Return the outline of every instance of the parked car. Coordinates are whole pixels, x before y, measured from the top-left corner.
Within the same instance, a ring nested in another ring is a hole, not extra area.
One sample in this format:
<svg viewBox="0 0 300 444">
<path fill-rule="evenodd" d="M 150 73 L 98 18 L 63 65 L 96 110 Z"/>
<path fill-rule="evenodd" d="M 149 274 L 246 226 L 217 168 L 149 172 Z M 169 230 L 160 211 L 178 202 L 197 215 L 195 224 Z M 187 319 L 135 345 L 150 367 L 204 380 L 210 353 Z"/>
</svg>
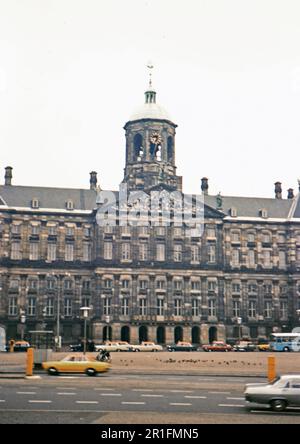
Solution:
<svg viewBox="0 0 300 444">
<path fill-rule="evenodd" d="M 105 350 L 111 352 L 115 351 L 119 352 L 124 351 L 131 351 L 133 350 L 133 346 L 127 342 L 125 341 L 107 341 L 103 344 L 95 345 L 95 351 L 98 352 L 101 350 Z"/>
<path fill-rule="evenodd" d="M 232 347 L 229 345 L 223 342 L 219 341 L 213 341 L 213 343 L 211 344 L 207 344 L 202 346 L 202 349 L 206 352 L 228 352 L 232 350 Z"/>
<path fill-rule="evenodd" d="M 233 351 L 244 352 L 255 351 L 256 349 L 256 345 L 253 343 L 249 341 L 238 341 L 233 347 Z"/>
<path fill-rule="evenodd" d="M 197 351 L 198 349 L 198 347 L 188 342 L 180 341 L 179 340 L 176 344 L 168 345 L 167 346 L 167 351 L 173 352 L 174 351 Z"/>
<path fill-rule="evenodd" d="M 42 363 L 42 367 L 51 375 L 57 375 L 60 373 L 85 373 L 89 376 L 94 376 L 98 373 L 107 371 L 110 369 L 110 365 L 108 363 L 99 361 L 91 358 L 86 355 L 69 355 L 63 359 L 59 361 L 48 361 Z"/>
<path fill-rule="evenodd" d="M 74 345 L 71 345 L 69 346 L 71 351 L 74 352 L 83 352 L 84 350 L 84 343 L 82 342 Z M 90 352 L 94 352 L 95 350 L 95 346 L 93 341 L 88 341 L 87 343 L 86 350 Z"/>
<path fill-rule="evenodd" d="M 244 392 L 246 401 L 254 403 L 267 404 L 275 411 L 280 412 L 285 410 L 289 406 L 300 407 L 300 375 L 283 375 L 275 379 L 272 383 L 264 384 L 247 384 Z"/>
<path fill-rule="evenodd" d="M 30 346 L 29 342 L 19 340 L 21 341 L 15 341 L 13 346 L 14 348 L 14 352 L 27 352 L 27 349 L 31 347 Z M 7 345 L 6 347 L 6 351 L 9 352 L 10 350 L 10 345 Z"/>
<path fill-rule="evenodd" d="M 258 351 L 269 351 L 270 349 L 270 344 L 268 342 L 264 342 L 262 343 L 258 343 L 257 346 Z"/>
<path fill-rule="evenodd" d="M 141 344 L 137 345 L 132 345 L 132 350 L 137 352 L 146 351 L 155 352 L 164 350 L 162 346 L 150 341 L 142 341 Z"/>
</svg>

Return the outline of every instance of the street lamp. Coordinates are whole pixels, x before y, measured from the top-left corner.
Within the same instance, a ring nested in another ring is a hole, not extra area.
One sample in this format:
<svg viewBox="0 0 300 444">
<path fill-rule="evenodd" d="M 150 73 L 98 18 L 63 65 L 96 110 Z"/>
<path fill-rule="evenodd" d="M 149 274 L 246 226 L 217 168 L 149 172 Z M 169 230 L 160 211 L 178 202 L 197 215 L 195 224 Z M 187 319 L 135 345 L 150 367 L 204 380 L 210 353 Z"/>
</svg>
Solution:
<svg viewBox="0 0 300 444">
<path fill-rule="evenodd" d="M 110 321 L 110 316 L 108 315 L 105 316 L 105 321 L 107 325 L 106 330 L 107 328 L 106 333 L 107 331 L 106 336 L 106 340 L 111 340 L 110 331 L 110 325 L 109 327 Z"/>
<path fill-rule="evenodd" d="M 241 317 L 237 317 L 236 320 L 237 320 L 238 328 L 239 341 L 240 343 L 241 337 L 241 329 L 242 319 Z"/>
<path fill-rule="evenodd" d="M 25 310 L 21 309 L 20 310 L 20 314 L 21 330 L 21 339 L 23 342 L 24 338 L 25 325 L 26 319 Z"/>
<path fill-rule="evenodd" d="M 86 353 L 87 345 L 87 319 L 89 315 L 89 311 L 92 309 L 89 307 L 84 306 L 86 307 L 82 307 L 79 309 L 83 312 L 82 313 L 84 320 L 84 348 L 83 352 L 85 356 Z"/>
</svg>

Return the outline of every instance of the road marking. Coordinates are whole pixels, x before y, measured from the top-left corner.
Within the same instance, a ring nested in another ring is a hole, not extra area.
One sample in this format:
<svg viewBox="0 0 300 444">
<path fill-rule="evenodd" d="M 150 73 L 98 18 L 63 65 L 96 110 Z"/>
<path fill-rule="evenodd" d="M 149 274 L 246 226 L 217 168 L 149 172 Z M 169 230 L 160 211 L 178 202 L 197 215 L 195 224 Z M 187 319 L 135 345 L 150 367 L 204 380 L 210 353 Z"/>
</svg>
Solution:
<svg viewBox="0 0 300 444">
<path fill-rule="evenodd" d="M 2 403 L 6 402 L 6 400 L 0 400 L 1 404 Z"/>
<path fill-rule="evenodd" d="M 207 397 L 205 396 L 187 395 L 183 396 L 188 399 L 207 399 Z"/>
<path fill-rule="evenodd" d="M 219 407 L 245 407 L 245 404 L 218 404 Z"/>
<path fill-rule="evenodd" d="M 95 391 L 113 391 L 116 389 L 108 388 L 94 388 Z"/>
<path fill-rule="evenodd" d="M 98 401 L 76 401 L 77 404 L 98 404 Z"/>
<path fill-rule="evenodd" d="M 122 402 L 122 404 L 131 405 L 143 405 L 146 403 L 144 402 Z"/>
<path fill-rule="evenodd" d="M 154 394 L 141 394 L 141 397 L 154 397 L 158 398 L 159 396 L 159 398 L 164 397 L 164 395 Z"/>
<path fill-rule="evenodd" d="M 50 400 L 28 400 L 29 403 L 52 403 L 52 401 Z"/>
<path fill-rule="evenodd" d="M 198 378 L 199 381 L 214 381 L 217 379 L 215 378 Z"/>
<path fill-rule="evenodd" d="M 64 390 L 76 390 L 76 387 L 64 387 L 63 386 Z M 58 387 L 55 388 L 57 389 L 61 389 L 62 387 L 60 386 Z"/>
<path fill-rule="evenodd" d="M 193 404 L 189 403 L 169 403 L 169 405 L 178 406 L 190 406 Z"/>
<path fill-rule="evenodd" d="M 100 396 L 122 396 L 122 394 L 118 393 L 100 393 Z"/>
<path fill-rule="evenodd" d="M 195 391 L 193 390 L 170 390 L 170 392 L 175 393 L 192 393 Z"/>
<path fill-rule="evenodd" d="M 19 391 L 21 392 L 16 392 L 16 394 L 25 394 L 28 395 L 26 394 L 30 395 L 33 394 L 34 395 L 37 393 L 35 392 L 25 392 Z"/>
<path fill-rule="evenodd" d="M 132 391 L 139 392 L 152 392 L 155 390 L 151 389 L 132 389 Z"/>
<path fill-rule="evenodd" d="M 73 376 L 60 376 L 57 378 L 62 379 L 79 379 L 79 377 Z"/>
<path fill-rule="evenodd" d="M 226 397 L 227 400 L 240 400 L 244 401 L 246 399 L 243 397 Z"/>
<path fill-rule="evenodd" d="M 210 391 L 207 393 L 212 394 L 231 394 L 231 392 L 227 392 L 215 391 Z"/>
<path fill-rule="evenodd" d="M 72 392 L 58 392 L 57 395 L 75 395 L 78 393 Z"/>
</svg>

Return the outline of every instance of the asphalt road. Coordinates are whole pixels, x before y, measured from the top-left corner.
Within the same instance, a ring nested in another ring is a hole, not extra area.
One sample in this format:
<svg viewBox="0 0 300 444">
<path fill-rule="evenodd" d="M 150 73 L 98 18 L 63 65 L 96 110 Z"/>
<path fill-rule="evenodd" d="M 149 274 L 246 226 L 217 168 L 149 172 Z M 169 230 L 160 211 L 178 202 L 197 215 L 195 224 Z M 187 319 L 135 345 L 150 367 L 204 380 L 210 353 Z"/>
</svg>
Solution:
<svg viewBox="0 0 300 444">
<path fill-rule="evenodd" d="M 272 423 L 277 422 L 300 423 L 300 410 L 291 409 L 281 414 L 271 412 L 268 408 L 255 405 L 246 405 L 243 394 L 244 385 L 248 382 L 265 381 L 262 379 L 248 378 L 152 375 L 119 375 L 112 372 L 92 378 L 84 375 L 76 376 L 61 376 L 53 377 L 43 374 L 40 379 L 26 380 L 0 380 L 0 423 L 113 423 L 165 423 L 180 423 L 180 419 L 186 423 L 188 418 L 190 423 L 223 422 L 230 423 L 245 422 L 257 422 Z"/>
</svg>

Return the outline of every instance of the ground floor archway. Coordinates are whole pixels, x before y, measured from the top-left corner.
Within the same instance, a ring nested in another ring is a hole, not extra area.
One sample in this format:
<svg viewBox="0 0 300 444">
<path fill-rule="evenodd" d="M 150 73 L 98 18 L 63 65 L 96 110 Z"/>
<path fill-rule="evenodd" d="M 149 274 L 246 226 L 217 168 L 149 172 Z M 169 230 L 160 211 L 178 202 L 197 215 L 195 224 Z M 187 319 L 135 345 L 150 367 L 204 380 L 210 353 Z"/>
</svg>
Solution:
<svg viewBox="0 0 300 444">
<path fill-rule="evenodd" d="M 157 329 L 157 337 L 156 339 L 158 344 L 164 344 L 165 342 L 165 327 L 161 326 L 160 325 Z"/>
<path fill-rule="evenodd" d="M 213 326 L 212 325 L 209 329 L 209 343 L 213 343 L 211 342 L 216 341 L 218 340 L 218 332 L 217 327 Z"/>
<path fill-rule="evenodd" d="M 177 343 L 178 341 L 182 341 L 183 339 L 183 328 L 180 326 L 176 326 L 174 330 L 174 342 Z"/>
<path fill-rule="evenodd" d="M 130 343 L 130 328 L 127 326 L 123 326 L 121 329 L 121 339 L 122 341 L 126 341 Z"/>
<path fill-rule="evenodd" d="M 111 341 L 112 339 L 112 327 L 110 326 L 104 326 L 103 331 L 103 341 L 107 341 L 107 340 Z"/>
<path fill-rule="evenodd" d="M 192 343 L 195 344 L 200 344 L 200 328 L 198 326 L 194 326 L 192 329 L 191 335 L 192 339 Z"/>
<path fill-rule="evenodd" d="M 148 341 L 148 330 L 146 326 L 143 325 L 139 327 L 139 342 Z"/>
</svg>

